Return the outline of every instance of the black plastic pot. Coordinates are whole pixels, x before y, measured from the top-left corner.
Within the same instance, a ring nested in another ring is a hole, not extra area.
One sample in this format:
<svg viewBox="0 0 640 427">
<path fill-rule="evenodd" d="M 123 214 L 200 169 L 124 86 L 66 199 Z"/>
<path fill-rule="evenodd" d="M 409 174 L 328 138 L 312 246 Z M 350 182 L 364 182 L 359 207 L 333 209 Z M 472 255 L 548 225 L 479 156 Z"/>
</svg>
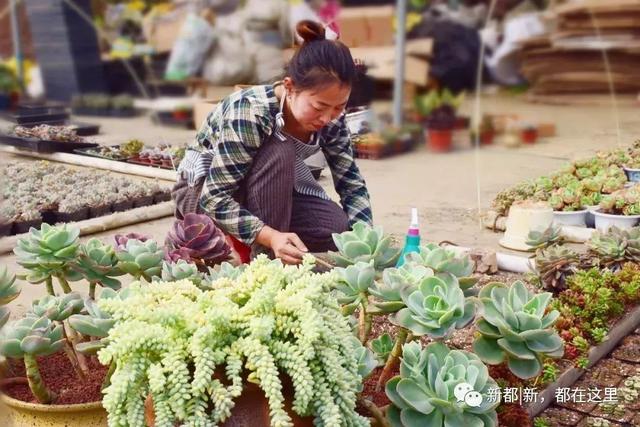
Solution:
<svg viewBox="0 0 640 427">
<path fill-rule="evenodd" d="M 89 216 L 89 209 L 90 208 L 86 207 L 81 209 L 74 212 L 66 213 L 68 212 L 57 212 L 58 221 L 63 223 L 78 222 L 87 219 Z"/>
<path fill-rule="evenodd" d="M 110 204 L 103 204 L 105 205 L 91 206 L 89 208 L 89 218 L 94 218 L 103 216 L 108 215 L 112 212 Z"/>
<path fill-rule="evenodd" d="M 12 234 L 13 228 L 13 222 L 7 222 L 5 223 L 0 223 L 0 237 L 8 236 Z"/>
<path fill-rule="evenodd" d="M 154 196 L 152 195 L 148 195 L 146 196 L 142 196 L 133 200 L 133 207 L 136 208 L 140 207 L 149 206 L 153 204 L 154 202 Z"/>
<path fill-rule="evenodd" d="M 17 222 L 14 223 L 13 230 L 14 234 L 21 234 L 29 232 L 29 231 L 31 227 L 38 228 L 40 227 L 42 223 L 42 219 L 38 219 L 36 220 Z"/>
<path fill-rule="evenodd" d="M 115 212 L 121 212 L 126 211 L 132 208 L 133 206 L 133 201 L 129 199 L 122 201 L 113 203 L 112 207 L 112 211 Z"/>
<path fill-rule="evenodd" d="M 154 195 L 154 204 L 155 204 L 172 200 L 171 199 L 171 195 L 170 191 L 162 191 L 155 194 Z"/>
</svg>

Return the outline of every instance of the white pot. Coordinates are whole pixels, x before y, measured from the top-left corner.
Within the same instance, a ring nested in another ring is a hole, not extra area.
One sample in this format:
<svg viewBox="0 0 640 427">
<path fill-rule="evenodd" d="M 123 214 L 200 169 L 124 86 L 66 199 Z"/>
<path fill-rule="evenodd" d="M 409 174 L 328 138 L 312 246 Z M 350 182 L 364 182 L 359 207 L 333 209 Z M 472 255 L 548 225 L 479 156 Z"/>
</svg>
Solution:
<svg viewBox="0 0 640 427">
<path fill-rule="evenodd" d="M 531 203 L 533 202 L 525 202 L 521 203 L 514 203 L 510 208 L 508 217 L 506 221 L 506 230 L 504 236 L 499 242 L 501 246 L 511 249 L 522 251 L 528 251 L 532 248 L 526 244 L 528 234 L 532 231 L 544 231 L 553 223 L 554 215 L 552 208 L 547 204 L 543 202 Z"/>
<path fill-rule="evenodd" d="M 590 206 L 587 206 L 587 211 L 585 219 L 586 225 L 589 228 L 595 228 L 595 220 L 594 211 L 596 211 L 599 209 L 599 205 L 594 205 Z"/>
<path fill-rule="evenodd" d="M 627 176 L 629 182 L 636 183 L 640 183 L 640 169 L 634 168 L 623 167 L 624 172 Z"/>
<path fill-rule="evenodd" d="M 640 215 L 631 215 L 627 216 L 623 215 L 617 215 L 602 213 L 597 211 L 593 211 L 595 218 L 595 228 L 599 231 L 603 232 L 607 232 L 611 226 L 615 226 L 620 229 L 626 230 L 630 229 L 636 225 L 640 219 Z"/>
<path fill-rule="evenodd" d="M 586 227 L 586 217 L 588 212 L 587 208 L 579 211 L 554 211 L 554 223 L 558 225 L 564 225 L 580 227 Z"/>
</svg>

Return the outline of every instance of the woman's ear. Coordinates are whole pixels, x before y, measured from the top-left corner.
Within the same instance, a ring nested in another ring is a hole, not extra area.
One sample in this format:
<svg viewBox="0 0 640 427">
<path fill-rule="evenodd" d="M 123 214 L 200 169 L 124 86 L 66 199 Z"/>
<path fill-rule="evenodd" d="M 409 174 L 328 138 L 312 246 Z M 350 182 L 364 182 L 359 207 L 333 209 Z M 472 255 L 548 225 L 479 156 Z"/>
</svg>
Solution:
<svg viewBox="0 0 640 427">
<path fill-rule="evenodd" d="M 295 89 L 295 86 L 291 77 L 285 77 L 283 80 L 283 85 L 287 92 L 289 93 L 293 93 Z"/>
</svg>

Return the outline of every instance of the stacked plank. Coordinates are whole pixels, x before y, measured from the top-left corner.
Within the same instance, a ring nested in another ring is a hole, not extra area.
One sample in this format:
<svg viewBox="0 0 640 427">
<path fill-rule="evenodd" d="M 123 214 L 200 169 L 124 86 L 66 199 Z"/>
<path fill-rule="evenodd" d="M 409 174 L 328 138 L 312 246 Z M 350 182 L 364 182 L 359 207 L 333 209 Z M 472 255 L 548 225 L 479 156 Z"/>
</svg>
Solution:
<svg viewBox="0 0 640 427">
<path fill-rule="evenodd" d="M 543 36 L 528 40 L 523 43 L 521 71 L 530 83 L 534 94 L 548 94 L 601 93 L 610 91 L 610 84 L 614 87 L 616 93 L 636 92 L 640 90 L 640 0 L 577 0 L 556 7 L 553 11 L 556 23 L 554 31 Z"/>
</svg>

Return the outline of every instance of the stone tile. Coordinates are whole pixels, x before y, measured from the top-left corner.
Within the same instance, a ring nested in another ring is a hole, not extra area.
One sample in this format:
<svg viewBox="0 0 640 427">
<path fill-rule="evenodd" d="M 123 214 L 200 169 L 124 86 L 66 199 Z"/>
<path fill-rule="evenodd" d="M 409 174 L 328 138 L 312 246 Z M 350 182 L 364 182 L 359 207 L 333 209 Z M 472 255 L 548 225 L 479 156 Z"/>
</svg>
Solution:
<svg viewBox="0 0 640 427">
<path fill-rule="evenodd" d="M 563 408 L 568 409 L 579 412 L 584 414 L 588 414 L 592 412 L 596 407 L 598 403 L 590 403 L 586 402 L 584 403 L 580 403 L 569 401 L 570 402 L 557 403 L 557 405 Z"/>
<path fill-rule="evenodd" d="M 636 412 L 629 409 L 630 408 L 625 408 L 624 413 L 620 415 L 618 414 L 610 414 L 602 410 L 599 405 L 595 410 L 590 413 L 590 416 L 604 418 L 608 420 L 617 422 L 622 423 L 627 423 L 631 421 L 635 416 Z"/>
<path fill-rule="evenodd" d="M 612 354 L 614 358 L 621 360 L 638 364 L 640 361 L 640 335 L 629 335 L 623 340 L 621 344 Z"/>
</svg>

